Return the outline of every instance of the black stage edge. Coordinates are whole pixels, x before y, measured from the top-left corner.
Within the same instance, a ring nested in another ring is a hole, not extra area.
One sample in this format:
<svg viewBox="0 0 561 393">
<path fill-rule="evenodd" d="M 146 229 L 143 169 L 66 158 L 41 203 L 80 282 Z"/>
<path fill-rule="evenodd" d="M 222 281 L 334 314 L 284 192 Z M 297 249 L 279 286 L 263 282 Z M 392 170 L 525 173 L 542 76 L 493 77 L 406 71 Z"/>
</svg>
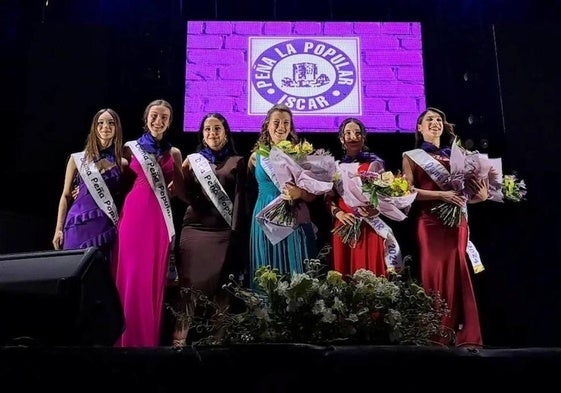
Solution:
<svg viewBox="0 0 561 393">
<path fill-rule="evenodd" d="M 432 347 L 386 346 L 318 346 L 303 344 L 256 344 L 221 347 L 190 347 L 183 349 L 165 347 L 145 349 L 98 347 L 0 347 L 0 381 L 4 387 L 12 386 L 17 391 L 73 391 L 86 392 L 121 391 L 186 392 L 202 389 L 209 392 L 222 391 L 258 392 L 324 392 L 375 391 L 382 387 L 402 391 L 450 392 L 492 388 L 518 389 L 531 386 L 533 390 L 555 386 L 559 378 L 556 370 L 561 369 L 561 348 L 472 349 Z"/>
</svg>

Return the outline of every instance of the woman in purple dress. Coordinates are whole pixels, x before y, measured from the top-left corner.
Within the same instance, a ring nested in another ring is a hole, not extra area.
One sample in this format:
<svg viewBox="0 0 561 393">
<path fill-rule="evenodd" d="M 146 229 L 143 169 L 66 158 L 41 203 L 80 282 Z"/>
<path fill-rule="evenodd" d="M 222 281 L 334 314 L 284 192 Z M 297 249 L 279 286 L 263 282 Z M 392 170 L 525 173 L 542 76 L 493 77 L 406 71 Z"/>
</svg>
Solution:
<svg viewBox="0 0 561 393">
<path fill-rule="evenodd" d="M 56 250 L 65 249 L 81 249 L 91 247 L 98 247 L 108 257 L 116 236 L 116 226 L 119 218 L 117 208 L 114 200 L 119 190 L 119 182 L 123 168 L 129 163 L 122 156 L 122 133 L 121 124 L 118 114 L 113 110 L 108 108 L 99 110 L 94 116 L 84 150 L 70 155 L 67 165 L 63 190 L 59 203 L 56 228 L 52 243 Z M 78 190 L 74 198 L 72 194 L 74 189 Z"/>
<path fill-rule="evenodd" d="M 124 156 L 130 159 L 130 175 L 133 179 L 132 187 L 125 197 L 118 227 L 118 234 L 113 261 L 115 278 L 125 316 L 125 331 L 118 341 L 116 346 L 127 347 L 150 347 L 159 346 L 163 308 L 164 291 L 170 250 L 174 243 L 175 232 L 168 188 L 172 182 L 181 193 L 183 180 L 181 168 L 182 159 L 180 150 L 170 144 L 165 135 L 172 121 L 172 107 L 166 100 L 155 100 L 148 104 L 143 115 L 145 132 L 139 139 L 125 143 Z"/>
</svg>

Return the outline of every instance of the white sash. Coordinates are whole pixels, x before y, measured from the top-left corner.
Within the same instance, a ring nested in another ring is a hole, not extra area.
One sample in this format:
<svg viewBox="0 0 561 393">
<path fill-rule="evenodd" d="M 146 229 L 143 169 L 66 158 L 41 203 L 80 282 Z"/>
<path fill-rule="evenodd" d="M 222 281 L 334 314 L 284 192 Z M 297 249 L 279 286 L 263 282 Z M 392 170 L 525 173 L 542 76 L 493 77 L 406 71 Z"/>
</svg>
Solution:
<svg viewBox="0 0 561 393">
<path fill-rule="evenodd" d="M 175 234 L 171 205 L 166 186 L 162 170 L 155 157 L 153 154 L 145 152 L 136 141 L 129 141 L 124 145 L 129 147 L 140 164 L 147 179 L 152 187 L 154 193 L 160 205 L 161 209 L 168 231 L 169 241 L 171 242 Z"/>
<path fill-rule="evenodd" d="M 450 190 L 449 180 L 450 178 L 450 172 L 437 160 L 422 149 L 415 149 L 402 153 L 409 157 L 426 172 L 433 181 L 443 190 Z"/>
<path fill-rule="evenodd" d="M 85 157 L 85 152 L 78 152 L 71 155 L 75 162 L 77 169 L 85 184 L 90 194 L 99 208 L 109 217 L 116 227 L 119 218 L 116 206 L 109 190 L 102 176 L 94 162 L 87 163 Z"/>
<path fill-rule="evenodd" d="M 204 156 L 199 153 L 194 153 L 187 156 L 196 177 L 207 195 L 211 201 L 231 228 L 232 226 L 233 204 L 223 187 L 217 178 L 208 161 Z"/>
<path fill-rule="evenodd" d="M 260 156 L 261 162 L 261 166 L 280 192 L 282 192 L 282 189 L 278 179 L 272 167 L 272 165 L 268 157 Z"/>
<path fill-rule="evenodd" d="M 391 228 L 379 217 L 360 217 L 369 225 L 370 225 L 377 234 L 384 239 L 384 257 L 387 268 L 399 269 L 403 268 L 403 261 L 400 248 Z"/>
<path fill-rule="evenodd" d="M 441 189 L 446 190 L 450 189 L 449 181 L 450 177 L 450 172 L 439 162 L 437 160 L 422 149 L 415 149 L 402 153 L 409 157 L 427 173 L 430 177 Z M 466 250 L 466 252 L 471 262 L 475 274 L 485 270 L 478 252 L 474 244 L 469 239 L 469 229 L 468 232 L 468 240 Z M 467 207 L 463 205 L 462 210 L 467 220 Z"/>
</svg>

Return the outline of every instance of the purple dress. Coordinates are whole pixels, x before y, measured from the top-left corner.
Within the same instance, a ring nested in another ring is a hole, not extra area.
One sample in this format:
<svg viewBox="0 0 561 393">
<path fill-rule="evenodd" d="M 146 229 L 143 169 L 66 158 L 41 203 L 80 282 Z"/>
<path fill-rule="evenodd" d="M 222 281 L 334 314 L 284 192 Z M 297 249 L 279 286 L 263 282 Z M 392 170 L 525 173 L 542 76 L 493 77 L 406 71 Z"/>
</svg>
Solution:
<svg viewBox="0 0 561 393">
<path fill-rule="evenodd" d="M 81 249 L 91 247 L 99 247 L 102 251 L 107 252 L 111 247 L 116 237 L 116 228 L 111 219 L 107 216 L 105 212 L 99 208 L 89 191 L 81 176 L 77 175 L 79 190 L 77 198 L 72 204 L 67 214 L 64 229 L 64 238 L 63 249 Z M 114 197 L 119 187 L 119 182 L 121 174 L 120 168 L 116 165 L 104 172 L 102 176 L 108 188 Z"/>
</svg>

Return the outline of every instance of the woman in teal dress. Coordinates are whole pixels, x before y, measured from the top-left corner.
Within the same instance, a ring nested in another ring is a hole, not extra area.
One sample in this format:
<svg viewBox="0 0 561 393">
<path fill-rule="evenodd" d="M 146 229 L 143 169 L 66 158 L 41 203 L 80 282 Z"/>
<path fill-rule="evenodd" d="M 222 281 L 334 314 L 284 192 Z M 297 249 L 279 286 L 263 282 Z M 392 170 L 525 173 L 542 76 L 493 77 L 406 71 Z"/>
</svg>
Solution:
<svg viewBox="0 0 561 393">
<path fill-rule="evenodd" d="M 291 183 L 282 184 L 277 187 L 269 175 L 265 158 L 256 152 L 259 146 L 264 145 L 270 148 L 281 141 L 288 140 L 295 144 L 299 141 L 295 131 L 292 112 L 289 108 L 283 105 L 275 105 L 269 110 L 265 119 L 258 139 L 249 160 L 248 167 L 249 175 L 254 177 L 257 184 L 258 192 L 251 220 L 250 241 L 250 269 L 249 273 L 250 285 L 254 286 L 253 280 L 256 270 L 263 266 L 269 266 L 278 269 L 281 274 L 303 273 L 304 269 L 304 259 L 315 258 L 317 254 L 314 230 L 311 222 L 307 203 L 312 201 L 316 196 Z M 260 211 L 283 192 L 283 199 L 293 201 L 298 224 L 289 235 L 274 245 L 266 235 L 256 218 Z"/>
</svg>

